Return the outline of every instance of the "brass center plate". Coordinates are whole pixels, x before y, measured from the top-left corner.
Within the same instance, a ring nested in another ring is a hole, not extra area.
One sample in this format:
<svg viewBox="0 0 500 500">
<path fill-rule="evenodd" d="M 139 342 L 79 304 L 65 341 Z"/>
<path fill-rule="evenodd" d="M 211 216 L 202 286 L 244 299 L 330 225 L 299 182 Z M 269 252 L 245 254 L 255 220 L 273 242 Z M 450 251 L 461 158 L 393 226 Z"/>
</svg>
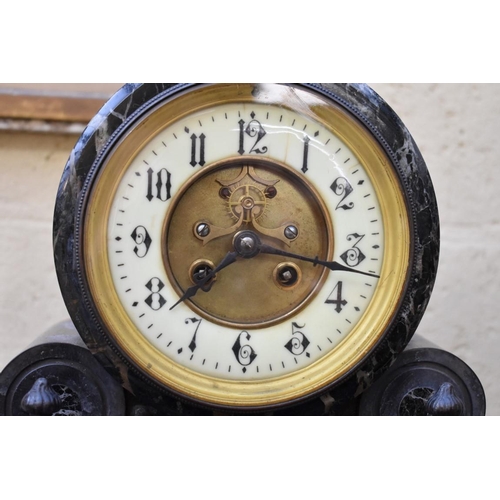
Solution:
<svg viewBox="0 0 500 500">
<path fill-rule="evenodd" d="M 201 171 L 178 193 L 171 206 L 163 229 L 163 259 L 170 281 L 181 296 L 192 283 L 190 273 L 193 263 L 201 259 L 219 262 L 233 247 L 232 242 L 235 232 L 246 229 L 254 231 L 262 241 L 281 249 L 305 255 L 317 256 L 328 261 L 333 253 L 333 232 L 330 217 L 314 188 L 289 167 L 265 160 L 239 158 L 218 163 Z M 186 303 L 197 313 L 217 323 L 240 328 L 264 327 L 283 320 L 305 305 L 317 290 L 326 274 L 326 268 L 305 263 L 301 267 L 301 278 L 294 287 L 277 287 L 273 274 L 276 267 L 287 259 L 279 256 L 258 255 L 250 259 L 239 258 L 237 262 L 219 272 L 216 281 L 207 293 L 200 291 Z M 230 228 L 231 232 L 204 242 L 196 233 L 197 224 L 206 224 L 210 229 L 207 239 L 218 229 Z M 290 243 L 284 232 L 289 225 L 297 228 L 298 234 Z M 220 194 L 221 186 L 227 188 L 230 192 Z M 273 187 L 271 195 L 266 196 L 266 188 Z"/>
</svg>

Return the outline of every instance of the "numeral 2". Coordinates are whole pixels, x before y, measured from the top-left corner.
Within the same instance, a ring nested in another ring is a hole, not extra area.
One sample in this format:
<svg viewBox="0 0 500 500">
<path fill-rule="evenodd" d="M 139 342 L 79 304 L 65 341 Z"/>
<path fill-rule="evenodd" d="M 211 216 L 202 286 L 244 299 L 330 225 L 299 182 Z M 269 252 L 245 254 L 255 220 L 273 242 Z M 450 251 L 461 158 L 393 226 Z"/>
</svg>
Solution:
<svg viewBox="0 0 500 500">
<path fill-rule="evenodd" d="M 341 204 L 347 196 L 353 192 L 352 186 L 345 177 L 337 177 L 330 187 L 337 196 L 342 196 L 339 202 L 337 205 L 336 210 L 340 208 L 344 210 L 349 210 L 355 207 L 353 202 Z"/>
</svg>

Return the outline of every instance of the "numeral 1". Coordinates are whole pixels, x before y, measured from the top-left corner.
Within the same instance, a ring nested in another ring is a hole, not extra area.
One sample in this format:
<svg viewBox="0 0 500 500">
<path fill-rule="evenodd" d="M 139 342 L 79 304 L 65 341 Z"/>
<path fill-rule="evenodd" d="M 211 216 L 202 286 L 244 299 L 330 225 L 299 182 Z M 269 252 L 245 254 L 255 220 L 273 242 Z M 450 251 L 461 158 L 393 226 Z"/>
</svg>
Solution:
<svg viewBox="0 0 500 500">
<path fill-rule="evenodd" d="M 306 135 L 303 140 L 304 144 L 303 157 L 303 165 L 301 170 L 302 170 L 304 174 L 307 172 L 308 168 L 308 160 L 309 146 L 310 138 Z"/>
</svg>

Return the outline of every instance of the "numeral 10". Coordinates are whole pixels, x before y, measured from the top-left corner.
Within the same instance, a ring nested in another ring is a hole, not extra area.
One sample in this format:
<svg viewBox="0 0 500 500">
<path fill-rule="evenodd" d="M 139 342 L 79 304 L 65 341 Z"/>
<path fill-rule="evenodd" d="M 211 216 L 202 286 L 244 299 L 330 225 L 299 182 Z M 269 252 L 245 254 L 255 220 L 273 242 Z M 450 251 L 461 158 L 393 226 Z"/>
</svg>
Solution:
<svg viewBox="0 0 500 500">
<path fill-rule="evenodd" d="M 171 198 L 171 174 L 164 168 L 157 172 L 156 176 L 154 176 L 154 172 L 150 167 L 147 171 L 148 178 L 147 191 L 146 197 L 150 203 L 154 197 L 162 201 L 166 201 Z M 155 184 L 152 183 L 156 180 Z"/>
</svg>

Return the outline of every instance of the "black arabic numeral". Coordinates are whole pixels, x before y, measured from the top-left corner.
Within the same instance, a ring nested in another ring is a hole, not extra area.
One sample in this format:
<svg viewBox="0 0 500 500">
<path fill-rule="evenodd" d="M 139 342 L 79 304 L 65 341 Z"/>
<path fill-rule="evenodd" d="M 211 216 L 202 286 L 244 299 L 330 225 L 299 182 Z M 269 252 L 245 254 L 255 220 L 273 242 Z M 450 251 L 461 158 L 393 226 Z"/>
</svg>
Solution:
<svg viewBox="0 0 500 500">
<path fill-rule="evenodd" d="M 147 171 L 148 176 L 148 180 L 147 193 L 146 198 L 151 202 L 154 197 L 162 201 L 168 201 L 171 197 L 171 176 L 170 172 L 163 167 L 156 175 L 156 182 L 153 186 L 154 178 L 154 171 L 150 167 Z M 153 194 L 154 188 L 156 188 L 156 195 Z"/>
<path fill-rule="evenodd" d="M 234 354 L 238 363 L 245 367 L 250 365 L 254 360 L 257 356 L 253 348 L 248 344 L 243 343 L 250 341 L 251 335 L 246 331 L 242 331 L 238 336 L 232 348 Z M 246 368 L 242 369 L 245 373 Z"/>
<path fill-rule="evenodd" d="M 304 174 L 307 172 L 308 168 L 308 160 L 309 146 L 310 138 L 306 135 L 303 140 L 304 144 L 303 157 L 303 164 L 302 169 L 301 169 Z"/>
<path fill-rule="evenodd" d="M 291 354 L 295 355 L 299 355 L 303 354 L 306 350 L 310 343 L 306 336 L 298 329 L 304 329 L 305 324 L 301 326 L 294 322 L 292 324 L 292 336 L 288 342 L 286 343 L 284 347 L 289 350 Z"/>
<path fill-rule="evenodd" d="M 144 226 L 137 226 L 130 235 L 136 244 L 133 250 L 138 257 L 141 258 L 145 257 L 147 254 L 152 241 L 149 234 Z"/>
<path fill-rule="evenodd" d="M 347 196 L 352 193 L 353 189 L 352 185 L 349 182 L 346 178 L 342 177 L 337 177 L 330 187 L 337 196 L 342 196 L 339 202 L 337 205 L 336 210 L 340 208 L 344 210 L 351 210 L 354 206 L 353 202 L 346 203 L 342 205 L 341 204 Z"/>
<path fill-rule="evenodd" d="M 261 154 L 265 154 L 268 150 L 267 146 L 261 146 L 260 149 L 257 149 L 257 145 L 262 139 L 266 134 L 266 132 L 260 122 L 254 119 L 245 127 L 245 121 L 241 119 L 238 123 L 239 123 L 239 146 L 238 153 L 242 156 L 245 152 L 244 146 L 245 140 L 245 134 L 252 138 L 255 138 L 255 141 L 249 152 L 249 153 Z M 253 114 L 250 116 L 254 116 Z"/>
<path fill-rule="evenodd" d="M 156 197 L 162 201 L 167 201 L 171 196 L 170 189 L 171 191 L 171 174 L 164 168 L 158 172 L 157 177 L 157 181 L 156 185 L 157 193 Z"/>
<path fill-rule="evenodd" d="M 347 236 L 348 241 L 356 240 L 355 244 L 351 248 L 346 251 L 340 256 L 343 261 L 350 267 L 355 267 L 361 263 L 365 258 L 365 256 L 357 246 L 364 237 L 364 235 L 360 235 L 357 233 L 352 233 Z"/>
<path fill-rule="evenodd" d="M 241 118 L 239 122 L 238 121 L 239 127 L 239 147 L 238 152 L 241 156 L 245 153 L 244 146 L 244 129 L 245 121 Z"/>
<path fill-rule="evenodd" d="M 203 133 L 198 137 L 193 133 L 190 138 L 191 140 L 191 156 L 190 165 L 194 168 L 198 163 L 202 168 L 205 164 L 205 140 L 206 136 Z M 199 150 L 199 157 L 197 161 L 197 158 L 198 148 Z M 197 147 L 199 143 L 199 148 Z"/>
<path fill-rule="evenodd" d="M 196 326 L 194 334 L 188 347 L 192 351 L 190 352 L 194 352 L 197 346 L 196 343 L 196 338 L 199 327 L 202 321 L 203 320 L 195 317 L 193 317 L 185 320 L 185 324 L 194 323 L 196 323 Z"/>
<path fill-rule="evenodd" d="M 157 277 L 152 277 L 145 286 L 150 290 L 151 294 L 145 299 L 145 303 L 152 309 L 156 311 L 162 308 L 166 303 L 166 301 L 163 296 L 159 293 L 165 286 L 163 282 Z"/>
<path fill-rule="evenodd" d="M 337 313 L 340 313 L 345 305 L 347 305 L 347 301 L 342 298 L 342 292 L 343 282 L 339 281 L 329 295 L 325 303 L 330 304 L 335 304 L 335 309 Z"/>
<path fill-rule="evenodd" d="M 146 197 L 150 203 L 153 198 L 152 190 L 153 184 L 153 171 L 150 167 L 147 171 L 148 178 L 147 193 Z"/>
</svg>

